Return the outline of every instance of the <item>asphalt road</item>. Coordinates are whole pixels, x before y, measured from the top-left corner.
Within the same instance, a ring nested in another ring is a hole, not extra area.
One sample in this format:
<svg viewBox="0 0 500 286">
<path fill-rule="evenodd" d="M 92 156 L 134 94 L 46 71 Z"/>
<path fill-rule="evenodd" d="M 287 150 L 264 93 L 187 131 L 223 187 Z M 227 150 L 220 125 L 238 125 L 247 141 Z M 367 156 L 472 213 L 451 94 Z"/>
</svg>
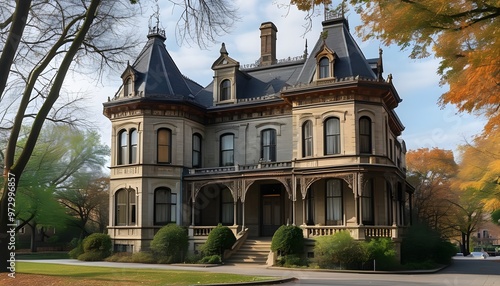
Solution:
<svg viewBox="0 0 500 286">
<path fill-rule="evenodd" d="M 436 273 L 422 274 L 368 274 L 346 273 L 313 273 L 307 272 L 295 276 L 300 279 L 283 285 L 334 285 L 351 286 L 355 285 L 386 286 L 400 285 L 409 286 L 487 286 L 500 286 L 500 258 L 495 258 L 491 257 L 484 260 L 465 258 L 454 259 L 453 264 L 442 270 Z"/>
</svg>

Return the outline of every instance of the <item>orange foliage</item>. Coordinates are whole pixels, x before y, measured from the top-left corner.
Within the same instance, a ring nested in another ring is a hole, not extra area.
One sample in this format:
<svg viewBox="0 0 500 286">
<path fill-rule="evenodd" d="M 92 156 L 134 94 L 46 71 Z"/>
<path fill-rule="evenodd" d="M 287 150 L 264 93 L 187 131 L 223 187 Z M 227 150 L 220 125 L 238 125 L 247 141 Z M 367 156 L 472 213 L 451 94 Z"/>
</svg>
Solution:
<svg viewBox="0 0 500 286">
<path fill-rule="evenodd" d="M 403 1 L 381 0 L 377 1 L 357 0 L 349 1 L 361 16 L 364 25 L 357 27 L 358 33 L 365 39 L 377 38 L 387 45 L 396 44 L 403 48 L 411 48 L 410 57 L 415 58 L 429 57 L 432 53 L 442 60 L 438 72 L 441 76 L 441 84 L 449 84 L 450 90 L 441 96 L 440 104 L 455 104 L 460 111 L 487 116 L 489 121 L 486 127 L 488 131 L 500 125 L 500 44 L 499 40 L 500 28 L 500 6 L 498 1 L 489 1 L 469 0 L 459 1 L 439 0 Z"/>
<path fill-rule="evenodd" d="M 472 189 L 476 190 L 476 196 L 482 198 L 485 204 L 485 208 L 489 211 L 493 211 L 500 208 L 500 128 L 494 128 L 489 133 L 477 137 L 472 144 L 461 146 L 462 156 L 457 184 L 462 189 Z"/>
</svg>

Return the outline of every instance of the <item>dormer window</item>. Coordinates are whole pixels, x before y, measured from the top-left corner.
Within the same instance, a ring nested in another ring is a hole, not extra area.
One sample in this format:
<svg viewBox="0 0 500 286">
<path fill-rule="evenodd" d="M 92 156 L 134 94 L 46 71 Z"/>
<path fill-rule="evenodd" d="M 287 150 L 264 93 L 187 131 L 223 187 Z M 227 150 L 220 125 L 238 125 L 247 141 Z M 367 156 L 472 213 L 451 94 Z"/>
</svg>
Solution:
<svg viewBox="0 0 500 286">
<path fill-rule="evenodd" d="M 316 80 L 322 79 L 335 78 L 334 69 L 334 65 L 336 56 L 335 52 L 328 48 L 324 42 L 323 46 L 315 56 L 316 60 L 317 60 L 316 65 L 316 77 L 315 75 Z"/>
<path fill-rule="evenodd" d="M 330 77 L 329 68 L 330 70 L 329 59 L 326 57 L 322 57 L 319 62 L 319 78 L 321 79 Z"/>
<path fill-rule="evenodd" d="M 132 77 L 130 77 L 126 79 L 124 86 L 124 95 L 125 97 L 134 95 L 133 94 L 133 82 Z"/>
<path fill-rule="evenodd" d="M 231 97 L 231 84 L 230 80 L 226 79 L 222 81 L 220 85 L 220 101 L 222 101 L 229 100 Z"/>
</svg>

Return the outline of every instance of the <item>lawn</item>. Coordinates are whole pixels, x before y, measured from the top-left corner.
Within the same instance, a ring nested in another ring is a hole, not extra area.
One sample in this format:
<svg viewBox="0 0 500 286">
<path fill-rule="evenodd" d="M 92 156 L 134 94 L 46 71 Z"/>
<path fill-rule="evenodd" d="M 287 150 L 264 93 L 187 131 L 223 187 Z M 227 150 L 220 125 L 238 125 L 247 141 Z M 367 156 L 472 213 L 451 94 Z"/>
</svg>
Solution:
<svg viewBox="0 0 500 286">
<path fill-rule="evenodd" d="M 0 278 L 0 285 L 5 285 L 6 281 L 10 285 L 68 285 L 75 286 L 79 285 L 94 286 L 104 285 L 108 286 L 113 285 L 185 285 L 219 283 L 229 283 L 272 280 L 276 278 L 270 277 L 260 277 L 232 274 L 216 273 L 196 271 L 186 271 L 143 269 L 113 268 L 108 267 L 78 266 L 30 262 L 18 262 L 16 265 L 16 278 L 9 278 L 4 275 Z"/>
</svg>

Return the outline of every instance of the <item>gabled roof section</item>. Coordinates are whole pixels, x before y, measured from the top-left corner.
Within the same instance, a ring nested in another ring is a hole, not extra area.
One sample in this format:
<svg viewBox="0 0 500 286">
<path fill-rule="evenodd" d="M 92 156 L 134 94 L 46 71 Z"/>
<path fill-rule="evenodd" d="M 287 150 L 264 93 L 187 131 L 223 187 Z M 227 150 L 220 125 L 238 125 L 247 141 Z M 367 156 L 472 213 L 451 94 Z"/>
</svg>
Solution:
<svg viewBox="0 0 500 286">
<path fill-rule="evenodd" d="M 196 92 L 191 89 L 186 79 L 181 73 L 168 52 L 164 43 L 166 39 L 162 34 L 149 32 L 148 41 L 132 66 L 137 73 L 137 78 L 135 84 L 136 89 L 138 94 L 143 97 L 160 98 L 171 100 L 176 100 L 186 97 L 192 97 Z"/>
<path fill-rule="evenodd" d="M 217 69 L 231 67 L 239 67 L 239 62 L 235 60 L 228 56 L 228 53 L 225 46 L 225 43 L 222 43 L 220 51 L 220 55 L 218 59 L 213 63 L 211 68 L 214 70 Z"/>
<path fill-rule="evenodd" d="M 320 35 L 310 55 L 317 55 L 326 46 L 336 54 L 335 67 L 335 72 L 334 77 L 339 78 L 354 77 L 358 76 L 363 78 L 376 79 L 376 75 L 372 70 L 368 62 L 349 31 L 347 20 L 341 16 L 329 16 L 326 20 L 322 22 L 323 28 L 322 35 L 328 34 L 324 40 Z M 316 58 L 313 56 L 308 58 L 296 83 L 311 83 L 316 69 Z"/>
</svg>

